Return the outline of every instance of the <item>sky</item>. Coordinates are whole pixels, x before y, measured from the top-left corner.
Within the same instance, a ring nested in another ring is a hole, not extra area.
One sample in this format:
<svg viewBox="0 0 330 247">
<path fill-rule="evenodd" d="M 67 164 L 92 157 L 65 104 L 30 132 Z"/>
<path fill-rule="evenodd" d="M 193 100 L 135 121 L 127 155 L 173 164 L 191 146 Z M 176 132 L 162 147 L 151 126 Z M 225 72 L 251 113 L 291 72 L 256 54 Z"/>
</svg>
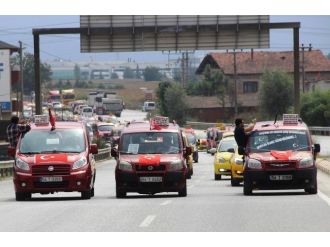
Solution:
<svg viewBox="0 0 330 247">
<path fill-rule="evenodd" d="M 43 35 L 40 39 L 41 59 L 43 61 L 58 59 L 76 61 L 100 61 L 117 60 L 126 61 L 130 58 L 138 62 L 166 61 L 168 58 L 167 53 L 158 52 L 106 53 L 80 53 L 80 40 L 79 35 L 51 35 L 47 36 Z M 33 41 L 32 28 L 39 28 L 74 27 L 79 27 L 79 15 L 0 15 L 0 40 L 18 46 L 18 40 L 22 41 L 26 52 L 33 53 Z M 313 48 L 322 50 L 325 55 L 330 54 L 330 15 L 270 15 L 270 22 L 301 22 L 300 35 L 300 44 L 307 46 L 311 44 Z M 292 50 L 293 42 L 292 29 L 280 29 L 270 31 L 270 49 L 283 51 Z M 209 51 L 200 51 L 195 54 L 202 57 Z M 171 60 L 180 55 L 171 52 L 170 56 Z"/>
</svg>

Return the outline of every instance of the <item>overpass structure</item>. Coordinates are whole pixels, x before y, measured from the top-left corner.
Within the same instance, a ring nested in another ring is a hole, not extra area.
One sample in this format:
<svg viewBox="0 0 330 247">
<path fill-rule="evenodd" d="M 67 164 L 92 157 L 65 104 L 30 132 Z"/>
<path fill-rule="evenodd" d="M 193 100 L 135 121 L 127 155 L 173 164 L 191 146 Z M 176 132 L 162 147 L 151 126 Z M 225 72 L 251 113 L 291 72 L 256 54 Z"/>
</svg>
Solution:
<svg viewBox="0 0 330 247">
<path fill-rule="evenodd" d="M 242 49 L 265 48 L 269 48 L 269 33 L 270 29 L 293 29 L 294 69 L 294 104 L 295 112 L 299 112 L 300 91 L 299 78 L 299 32 L 300 22 L 278 23 L 269 23 L 269 16 L 222 16 L 218 15 L 202 16 L 197 15 L 195 16 L 181 15 L 172 16 L 168 15 L 164 16 L 144 16 L 138 15 L 134 16 L 109 16 L 80 16 L 80 28 L 51 28 L 33 29 L 34 43 L 36 108 L 36 114 L 41 114 L 42 109 L 41 94 L 40 61 L 40 35 L 69 34 L 80 34 L 81 40 L 81 52 L 108 52 L 163 51 L 172 50 L 176 51 L 197 50 Z"/>
</svg>

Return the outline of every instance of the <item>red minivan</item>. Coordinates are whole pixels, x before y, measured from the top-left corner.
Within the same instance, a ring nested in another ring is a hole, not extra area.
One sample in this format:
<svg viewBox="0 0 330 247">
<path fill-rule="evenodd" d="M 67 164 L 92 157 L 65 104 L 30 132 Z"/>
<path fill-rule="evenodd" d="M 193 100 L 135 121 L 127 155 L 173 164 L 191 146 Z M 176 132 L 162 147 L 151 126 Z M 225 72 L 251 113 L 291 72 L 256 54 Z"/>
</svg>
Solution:
<svg viewBox="0 0 330 247">
<path fill-rule="evenodd" d="M 75 122 L 56 122 L 56 128 L 52 128 L 48 121 L 48 116 L 35 116 L 37 120 L 38 124 L 31 124 L 31 130 L 20 137 L 16 150 L 13 150 L 15 158 L 13 182 L 14 181 L 16 200 L 19 201 L 30 199 L 33 193 L 47 194 L 57 192 L 71 192 L 75 191 L 80 192 L 83 199 L 89 199 L 94 196 L 94 185 L 96 172 L 95 161 L 93 155 L 99 153 L 96 144 L 91 144 L 88 134 L 83 123 Z"/>
<path fill-rule="evenodd" d="M 163 117 L 159 117 L 149 123 L 147 122 L 133 122 L 123 129 L 119 141 L 118 149 L 112 149 L 112 155 L 116 157 L 117 163 L 115 172 L 116 184 L 116 197 L 121 198 L 126 196 L 128 192 L 136 192 L 142 194 L 153 194 L 163 192 L 178 192 L 178 196 L 185 197 L 187 194 L 186 175 L 187 171 L 186 160 L 186 156 L 191 154 L 191 147 L 185 147 L 183 142 L 182 133 L 178 125 L 174 123 L 168 123 L 168 119 Z"/>
<path fill-rule="evenodd" d="M 306 193 L 317 194 L 317 169 L 315 163 L 317 153 L 320 152 L 320 145 L 312 143 L 311 135 L 306 124 L 299 119 L 297 114 L 284 114 L 283 121 L 267 122 L 257 122 L 249 137 L 247 146 L 245 152 L 244 175 L 244 185 L 243 189 L 244 195 L 250 195 L 254 189 L 267 189 L 271 190 L 286 189 L 304 189 Z"/>
</svg>

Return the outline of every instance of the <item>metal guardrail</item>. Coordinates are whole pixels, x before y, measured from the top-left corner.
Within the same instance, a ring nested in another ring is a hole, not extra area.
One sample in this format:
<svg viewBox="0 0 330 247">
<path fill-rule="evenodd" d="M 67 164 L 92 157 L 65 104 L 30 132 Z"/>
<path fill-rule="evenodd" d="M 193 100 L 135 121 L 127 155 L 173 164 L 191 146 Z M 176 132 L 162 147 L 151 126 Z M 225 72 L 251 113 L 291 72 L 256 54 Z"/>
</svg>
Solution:
<svg viewBox="0 0 330 247">
<path fill-rule="evenodd" d="M 14 160 L 10 160 L 6 161 L 0 161 L 0 179 L 7 177 L 11 177 L 13 174 L 13 170 Z M 99 161 L 109 159 L 111 156 L 111 150 L 110 148 L 106 148 L 104 149 L 100 149 L 98 154 L 94 155 L 94 157 L 95 161 Z"/>
<path fill-rule="evenodd" d="M 312 135 L 330 136 L 330 127 L 315 127 L 311 126 L 313 127 L 309 127 L 309 129 Z"/>
</svg>

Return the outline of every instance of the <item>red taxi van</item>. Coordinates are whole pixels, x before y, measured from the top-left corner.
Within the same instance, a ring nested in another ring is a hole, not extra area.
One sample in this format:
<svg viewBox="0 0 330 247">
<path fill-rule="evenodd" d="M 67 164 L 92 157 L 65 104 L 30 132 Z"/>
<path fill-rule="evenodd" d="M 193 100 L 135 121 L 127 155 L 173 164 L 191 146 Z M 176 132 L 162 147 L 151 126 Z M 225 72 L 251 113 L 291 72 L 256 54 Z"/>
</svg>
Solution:
<svg viewBox="0 0 330 247">
<path fill-rule="evenodd" d="M 134 122 L 125 127 L 122 131 L 119 141 L 118 149 L 112 149 L 112 155 L 116 157 L 117 163 L 115 171 L 116 187 L 116 197 L 121 198 L 126 196 L 127 192 L 136 192 L 142 194 L 153 194 L 163 192 L 178 192 L 179 196 L 184 197 L 187 195 L 186 177 L 187 169 L 185 161 L 187 156 L 191 154 L 191 148 L 184 146 L 181 130 L 177 124 L 173 123 L 169 123 L 168 118 L 162 117 L 157 117 L 149 122 Z"/>
<path fill-rule="evenodd" d="M 283 114 L 283 121 L 267 122 L 257 122 L 249 138 L 246 150 L 244 168 L 244 195 L 250 195 L 254 189 L 269 189 L 273 190 L 282 189 L 304 189 L 306 193 L 317 194 L 317 169 L 315 163 L 317 153 L 320 152 L 320 144 L 312 144 L 312 140 L 307 125 L 301 121 L 297 114 Z"/>
<path fill-rule="evenodd" d="M 91 144 L 88 134 L 83 123 L 75 122 L 56 122 L 56 127 L 49 124 L 49 117 L 45 115 L 37 115 L 35 118 L 35 123 L 31 125 L 31 130 L 24 135 L 20 137 L 17 147 L 14 151 L 15 160 L 13 181 L 14 181 L 16 200 L 19 201 L 30 199 L 32 193 L 36 193 L 47 194 L 57 192 L 70 192 L 74 191 L 81 192 L 82 199 L 89 199 L 94 196 L 94 185 L 96 172 L 93 154 L 97 154 L 98 150 L 96 144 Z"/>
</svg>

